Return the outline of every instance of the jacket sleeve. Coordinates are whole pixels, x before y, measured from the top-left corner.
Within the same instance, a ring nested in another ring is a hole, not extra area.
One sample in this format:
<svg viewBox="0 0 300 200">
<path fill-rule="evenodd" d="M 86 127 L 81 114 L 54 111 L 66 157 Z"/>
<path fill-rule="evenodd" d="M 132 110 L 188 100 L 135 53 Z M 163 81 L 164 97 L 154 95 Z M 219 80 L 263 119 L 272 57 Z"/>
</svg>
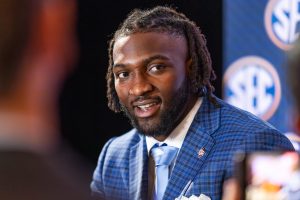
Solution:
<svg viewBox="0 0 300 200">
<path fill-rule="evenodd" d="M 111 143 L 114 139 L 115 138 L 111 138 L 104 146 L 100 154 L 97 165 L 96 169 L 94 170 L 93 177 L 90 187 L 91 189 L 91 194 L 94 200 L 95 199 L 105 199 L 105 192 L 103 186 L 103 180 L 102 176 L 103 172 L 103 166 L 104 164 L 107 151 L 108 148 Z"/>
</svg>

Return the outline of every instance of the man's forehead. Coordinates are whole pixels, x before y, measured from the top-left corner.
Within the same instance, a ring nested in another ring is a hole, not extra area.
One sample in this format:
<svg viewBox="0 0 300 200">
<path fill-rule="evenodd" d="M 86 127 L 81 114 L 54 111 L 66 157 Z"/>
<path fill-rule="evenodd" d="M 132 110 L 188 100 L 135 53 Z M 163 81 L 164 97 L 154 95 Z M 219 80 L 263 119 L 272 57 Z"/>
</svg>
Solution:
<svg viewBox="0 0 300 200">
<path fill-rule="evenodd" d="M 141 32 L 137 33 L 136 33 L 120 37 L 118 37 L 115 41 L 113 48 L 113 57 L 114 57 L 122 51 L 122 52 L 126 51 L 127 53 L 131 51 L 142 51 L 161 50 L 159 51 L 169 50 L 175 48 L 179 50 L 180 49 L 184 51 L 186 50 L 187 46 L 187 42 L 184 36 L 172 34 L 165 32 L 145 32 L 139 33 Z"/>
<path fill-rule="evenodd" d="M 148 35 L 155 35 L 159 37 L 161 36 L 165 36 L 169 37 L 173 39 L 186 39 L 184 34 L 176 32 L 162 31 L 158 31 L 154 30 L 156 31 L 148 31 L 134 32 L 130 34 L 120 35 L 115 38 L 115 42 L 125 41 L 136 36 L 144 37 L 144 38 Z"/>
</svg>

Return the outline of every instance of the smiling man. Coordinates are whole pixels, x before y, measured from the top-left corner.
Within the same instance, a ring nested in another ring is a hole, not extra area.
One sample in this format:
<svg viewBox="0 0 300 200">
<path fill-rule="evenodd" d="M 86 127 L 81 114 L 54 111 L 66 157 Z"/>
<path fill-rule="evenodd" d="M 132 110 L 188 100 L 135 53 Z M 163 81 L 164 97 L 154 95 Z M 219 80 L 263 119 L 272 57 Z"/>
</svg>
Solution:
<svg viewBox="0 0 300 200">
<path fill-rule="evenodd" d="M 163 200 L 195 196 L 214 199 L 220 199 L 222 194 L 222 183 L 233 175 L 233 156 L 237 151 L 248 152 L 256 150 L 293 150 L 291 143 L 280 133 L 276 129 L 247 112 L 238 109 L 227 104 L 213 95 L 214 88 L 211 83 L 215 76 L 204 36 L 194 22 L 190 21 L 185 15 L 167 7 L 156 7 L 150 10 L 134 10 L 115 33 L 110 43 L 109 52 L 110 59 L 107 76 L 107 95 L 110 109 L 116 112 L 124 112 L 129 118 L 134 129 L 119 137 L 111 139 L 104 147 L 100 155 L 98 165 L 95 170 L 91 187 L 94 196 L 106 199 L 152 199 Z"/>
<path fill-rule="evenodd" d="M 115 86 L 122 108 L 130 119 L 134 127 L 146 135 L 154 137 L 161 141 L 163 141 L 194 105 L 199 97 L 189 92 L 186 73 L 189 71 L 188 67 L 191 62 L 188 58 L 186 40 L 182 37 L 174 36 L 170 37 L 169 33 L 163 33 L 149 32 L 147 33 L 138 33 L 118 39 L 115 43 L 113 53 L 113 72 L 115 79 Z"/>
</svg>

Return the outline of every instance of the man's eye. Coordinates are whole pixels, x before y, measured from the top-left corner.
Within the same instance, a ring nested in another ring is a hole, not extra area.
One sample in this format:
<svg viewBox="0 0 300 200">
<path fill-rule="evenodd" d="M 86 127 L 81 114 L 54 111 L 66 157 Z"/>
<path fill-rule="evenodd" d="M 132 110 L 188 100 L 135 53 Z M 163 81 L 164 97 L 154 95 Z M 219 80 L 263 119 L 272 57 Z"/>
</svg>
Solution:
<svg viewBox="0 0 300 200">
<path fill-rule="evenodd" d="M 117 78 L 123 79 L 128 77 L 129 73 L 127 72 L 119 72 L 121 73 L 117 73 Z"/>
<path fill-rule="evenodd" d="M 165 66 L 160 64 L 156 64 L 156 65 L 151 66 L 149 70 L 150 72 L 154 73 L 162 71 L 165 67 Z"/>
</svg>

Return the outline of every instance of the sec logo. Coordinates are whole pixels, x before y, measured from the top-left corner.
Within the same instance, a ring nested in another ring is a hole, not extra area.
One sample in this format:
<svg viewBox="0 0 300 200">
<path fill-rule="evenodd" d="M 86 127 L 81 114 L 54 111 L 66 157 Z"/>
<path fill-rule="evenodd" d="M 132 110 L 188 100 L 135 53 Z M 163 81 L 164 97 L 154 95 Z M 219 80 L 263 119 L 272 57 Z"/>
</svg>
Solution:
<svg viewBox="0 0 300 200">
<path fill-rule="evenodd" d="M 278 106 L 281 98 L 281 89 L 279 77 L 276 71 L 272 65 L 266 60 L 260 57 L 254 56 L 247 56 L 239 59 L 229 66 L 227 70 L 224 75 L 223 82 L 223 96 L 225 100 L 231 104 L 240 108 L 248 111 L 256 115 L 265 120 L 267 120 L 272 117 Z"/>
<path fill-rule="evenodd" d="M 265 12 L 265 25 L 267 33 L 270 38 L 275 45 L 284 50 L 290 49 L 294 41 L 298 38 L 300 30 L 300 0 L 269 0 Z"/>
</svg>

